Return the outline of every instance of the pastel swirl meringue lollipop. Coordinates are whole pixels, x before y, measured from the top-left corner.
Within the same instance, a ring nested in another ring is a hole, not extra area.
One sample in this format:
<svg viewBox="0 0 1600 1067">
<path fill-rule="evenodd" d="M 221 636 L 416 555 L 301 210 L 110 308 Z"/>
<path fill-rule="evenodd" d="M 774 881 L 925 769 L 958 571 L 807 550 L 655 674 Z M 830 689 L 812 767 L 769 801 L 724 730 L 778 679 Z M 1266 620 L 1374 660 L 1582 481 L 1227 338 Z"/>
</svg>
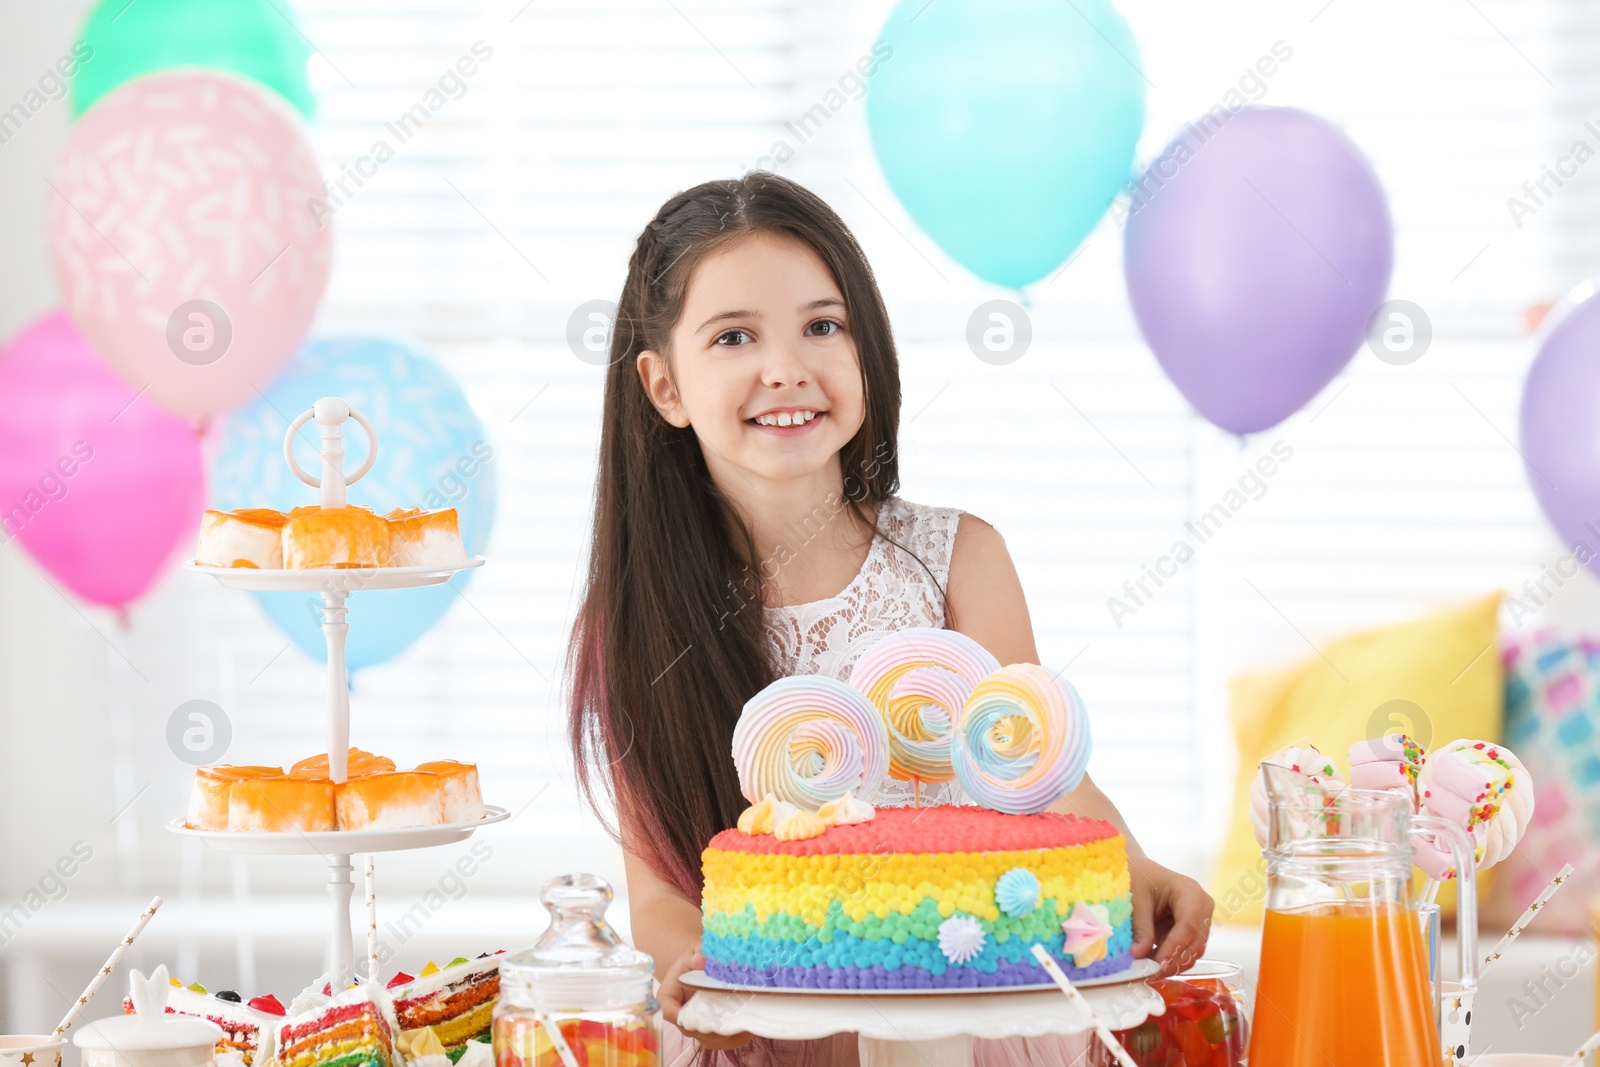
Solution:
<svg viewBox="0 0 1600 1067">
<path fill-rule="evenodd" d="M 1036 814 L 1079 786 L 1092 749 L 1088 715 L 1074 687 L 1039 665 L 1023 663 L 1005 666 L 988 675 L 972 688 L 956 720 L 952 743 L 952 762 L 957 780 L 970 797 L 980 805 L 1008 814 Z M 954 675 L 942 681 L 948 687 L 955 684 Z M 940 668 L 924 668 L 930 674 Z"/>
<path fill-rule="evenodd" d="M 1442 817 L 1464 828 L 1473 840 L 1480 870 L 1493 866 L 1510 854 L 1531 821 L 1533 812 L 1533 780 L 1519 759 L 1506 748 L 1486 741 L 1457 740 L 1436 751 L 1429 758 L 1419 779 L 1419 804 L 1424 813 Z M 1436 843 L 1420 840 L 1416 844 L 1416 864 L 1432 877 L 1443 881 L 1457 876 L 1449 852 Z"/>
<path fill-rule="evenodd" d="M 823 805 L 850 793 L 871 797 L 886 777 L 889 762 L 887 737 L 882 718 L 864 696 L 845 683 L 823 676 L 795 676 L 777 679 L 746 702 L 734 730 L 732 750 L 742 792 L 754 804 L 770 795 L 814 814 Z"/>
<path fill-rule="evenodd" d="M 1341 791 L 1346 785 L 1332 761 L 1307 741 L 1280 750 L 1260 762 L 1289 769 L 1305 776 L 1331 794 Z M 1258 770 L 1250 789 L 1250 814 L 1253 828 L 1258 844 L 1265 849 L 1269 843 L 1270 809 L 1267 784 L 1263 773 Z"/>
<path fill-rule="evenodd" d="M 1410 797 L 1413 811 L 1417 811 L 1418 799 L 1417 783 L 1427 758 L 1425 749 L 1406 734 L 1392 733 L 1376 739 L 1358 742 L 1349 749 L 1349 784 L 1352 788 L 1402 792 Z"/>
<path fill-rule="evenodd" d="M 898 780 L 947 781 L 954 777 L 950 756 L 952 723 L 968 690 L 1001 666 L 996 658 L 974 640 L 954 630 L 923 627 L 897 631 L 885 635 L 862 654 L 851 671 L 849 682 L 881 712 L 887 725 L 890 751 L 890 775 Z M 922 668 L 944 668 L 964 681 L 960 700 L 953 704 L 921 690 L 910 676 Z"/>
</svg>

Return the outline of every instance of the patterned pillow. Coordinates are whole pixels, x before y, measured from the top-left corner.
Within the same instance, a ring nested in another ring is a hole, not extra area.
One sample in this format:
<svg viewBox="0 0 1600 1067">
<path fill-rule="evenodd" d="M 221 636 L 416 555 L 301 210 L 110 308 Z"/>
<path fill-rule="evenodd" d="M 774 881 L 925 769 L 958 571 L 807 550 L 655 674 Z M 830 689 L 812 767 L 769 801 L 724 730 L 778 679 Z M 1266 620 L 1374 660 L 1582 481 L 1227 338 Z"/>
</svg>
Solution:
<svg viewBox="0 0 1600 1067">
<path fill-rule="evenodd" d="M 1489 915 L 1512 921 L 1566 862 L 1576 869 L 1566 888 L 1551 900 L 1530 932 L 1573 936 L 1586 933 L 1589 903 L 1584 892 L 1600 885 L 1600 640 L 1567 636 L 1546 630 L 1524 639 L 1508 641 L 1504 651 L 1506 690 L 1505 743 L 1522 759 L 1535 783 L 1535 809 L 1532 824 L 1497 878 Z"/>
</svg>

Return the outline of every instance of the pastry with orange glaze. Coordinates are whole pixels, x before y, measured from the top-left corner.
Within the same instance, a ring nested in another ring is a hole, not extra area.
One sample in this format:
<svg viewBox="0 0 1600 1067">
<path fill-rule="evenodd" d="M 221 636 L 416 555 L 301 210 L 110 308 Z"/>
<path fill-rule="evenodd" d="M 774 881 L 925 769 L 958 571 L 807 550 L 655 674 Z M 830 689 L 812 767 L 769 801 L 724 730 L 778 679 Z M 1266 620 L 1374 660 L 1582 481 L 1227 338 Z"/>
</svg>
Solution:
<svg viewBox="0 0 1600 1067">
<path fill-rule="evenodd" d="M 440 776 L 428 771 L 412 770 L 373 773 L 337 785 L 337 819 L 339 828 L 345 830 L 375 829 L 440 825 L 445 822 Z"/>
<path fill-rule="evenodd" d="M 284 775 L 281 767 L 219 765 L 199 768 L 196 772 L 195 780 L 189 803 L 186 825 L 190 829 L 227 830 L 229 825 L 229 809 L 231 788 L 236 782 Z"/>
<path fill-rule="evenodd" d="M 427 510 L 416 508 L 396 508 L 386 516 L 393 535 L 393 566 L 433 566 L 464 562 L 467 558 L 459 528 L 457 511 L 453 508 Z"/>
<path fill-rule="evenodd" d="M 481 796 L 477 770 L 474 764 L 447 760 L 420 763 L 416 770 L 434 773 L 439 777 L 444 823 L 474 822 L 483 818 L 485 811 Z"/>
<path fill-rule="evenodd" d="M 338 829 L 334 783 L 325 779 L 292 778 L 279 772 L 276 776 L 248 778 L 233 782 L 230 790 L 227 829 L 232 832 L 305 832 L 330 831 Z"/>
<path fill-rule="evenodd" d="M 352 747 L 347 754 L 347 778 L 354 778 L 369 774 L 395 771 L 396 765 L 393 760 Z M 295 762 L 289 771 L 290 777 L 329 779 L 329 756 L 324 753 Z"/>
<path fill-rule="evenodd" d="M 269 508 L 250 508 L 228 512 L 208 509 L 203 514 L 195 562 L 202 566 L 277 569 L 283 568 L 281 532 L 288 517 L 283 513 Z"/>
<path fill-rule="evenodd" d="M 392 565 L 390 523 L 365 506 L 307 509 L 305 514 L 291 516 L 281 530 L 282 565 L 289 569 L 378 567 Z"/>
</svg>

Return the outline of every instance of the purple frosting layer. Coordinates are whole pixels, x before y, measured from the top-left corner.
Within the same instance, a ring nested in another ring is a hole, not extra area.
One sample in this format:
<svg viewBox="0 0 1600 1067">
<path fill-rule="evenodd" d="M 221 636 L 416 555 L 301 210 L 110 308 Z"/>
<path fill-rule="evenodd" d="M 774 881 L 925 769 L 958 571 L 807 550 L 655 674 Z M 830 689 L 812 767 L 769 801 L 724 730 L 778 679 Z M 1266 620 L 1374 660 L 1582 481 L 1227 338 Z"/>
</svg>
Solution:
<svg viewBox="0 0 1600 1067">
<path fill-rule="evenodd" d="M 879 964 L 870 968 L 786 967 L 759 969 L 708 958 L 705 971 L 712 978 L 738 985 L 779 988 L 852 989 L 978 988 L 1039 984 L 1050 980 L 1048 976 L 1035 962 L 1000 962 L 994 972 L 952 965 L 939 977 L 919 967 L 903 966 L 891 971 Z M 1133 962 L 1131 952 L 1122 952 L 1084 968 L 1074 967 L 1058 957 L 1057 962 L 1071 980 L 1079 980 L 1107 975 L 1126 970 Z"/>
</svg>

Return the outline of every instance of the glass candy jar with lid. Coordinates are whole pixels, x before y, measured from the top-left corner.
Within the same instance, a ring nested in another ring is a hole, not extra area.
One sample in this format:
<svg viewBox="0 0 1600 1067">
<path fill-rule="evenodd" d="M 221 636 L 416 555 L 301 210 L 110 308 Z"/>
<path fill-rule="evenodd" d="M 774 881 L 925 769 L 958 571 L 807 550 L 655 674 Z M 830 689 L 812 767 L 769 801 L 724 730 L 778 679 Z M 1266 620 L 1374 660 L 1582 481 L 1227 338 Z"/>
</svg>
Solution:
<svg viewBox="0 0 1600 1067">
<path fill-rule="evenodd" d="M 165 1013 L 170 984 L 166 966 L 159 966 L 148 978 L 134 970 L 130 978 L 130 995 L 135 1013 L 90 1022 L 74 1035 L 73 1042 L 81 1051 L 85 1067 L 216 1067 L 214 1048 L 225 1037 L 221 1027 L 207 1020 Z"/>
<path fill-rule="evenodd" d="M 580 874 L 554 878 L 541 889 L 541 901 L 551 913 L 551 926 L 534 945 L 502 960 L 500 995 L 493 1018 L 493 1048 L 497 1067 L 657 1067 L 660 1032 L 660 1009 L 652 993 L 653 960 L 624 943 L 603 917 L 613 895 L 610 886 L 596 875 Z"/>
</svg>

